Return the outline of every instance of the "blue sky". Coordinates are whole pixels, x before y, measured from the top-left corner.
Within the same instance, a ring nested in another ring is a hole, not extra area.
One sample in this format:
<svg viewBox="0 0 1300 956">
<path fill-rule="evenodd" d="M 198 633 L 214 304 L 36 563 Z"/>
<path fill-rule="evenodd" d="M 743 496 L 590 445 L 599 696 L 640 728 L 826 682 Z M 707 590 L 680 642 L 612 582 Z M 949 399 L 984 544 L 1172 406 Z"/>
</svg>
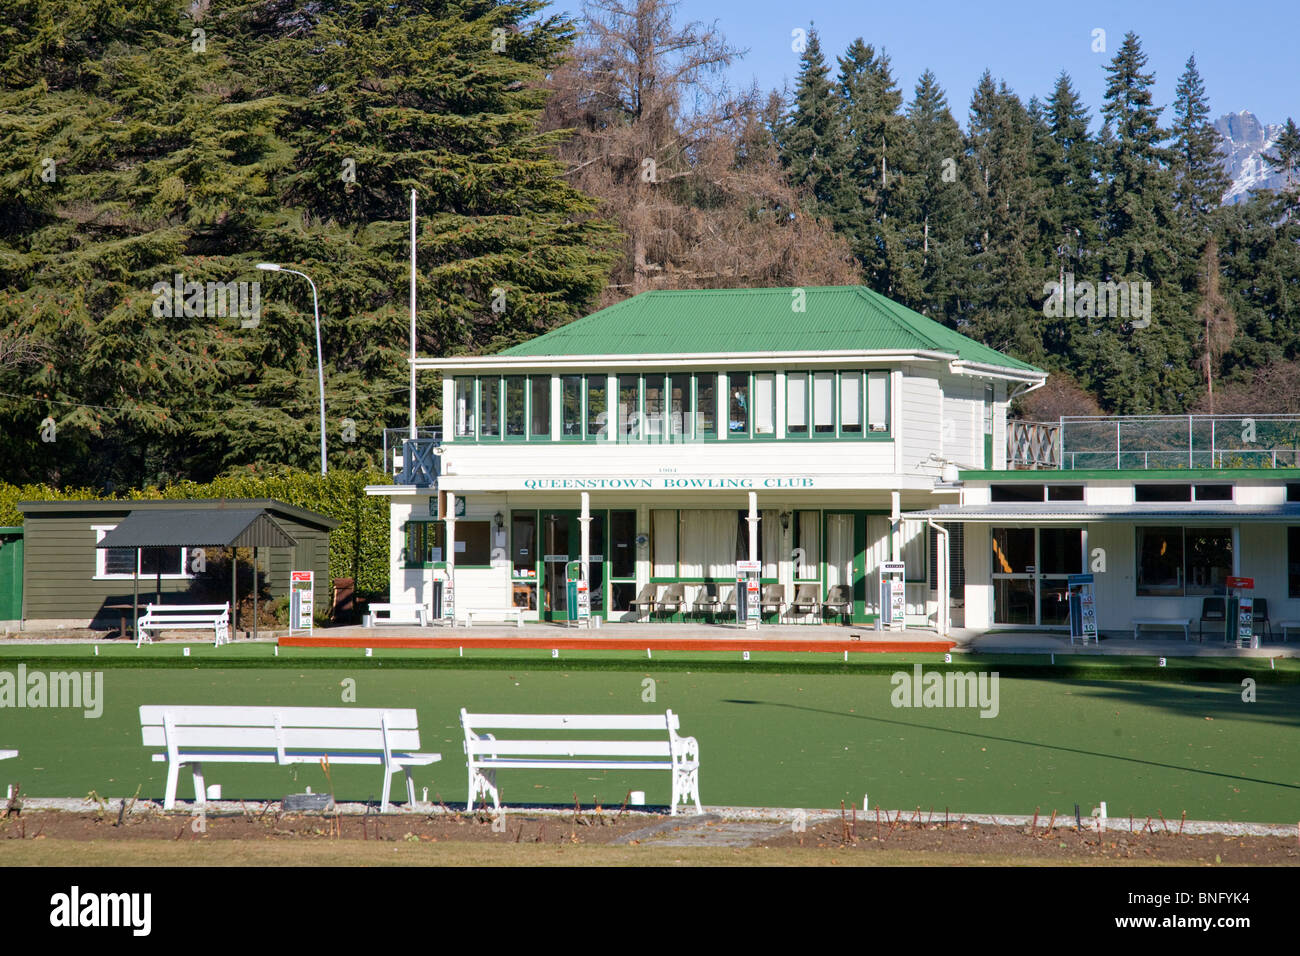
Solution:
<svg viewBox="0 0 1300 956">
<path fill-rule="evenodd" d="M 803 4 L 765 0 L 680 0 L 677 20 L 715 22 L 732 45 L 750 50 L 729 72 L 732 86 L 746 86 L 755 79 L 762 89 L 777 88 L 788 81 L 793 88 L 799 57 L 791 48 L 791 30 L 814 23 L 833 72 L 837 58 L 856 36 L 888 53 L 905 100 L 910 100 L 917 78 L 928 67 L 937 74 L 955 117 L 965 128 L 971 92 L 986 67 L 1025 101 L 1036 94 L 1045 100 L 1062 68 L 1071 75 L 1097 125 L 1105 82 L 1104 68 L 1130 30 L 1138 33 L 1156 79 L 1156 105 L 1169 106 L 1188 55 L 1194 53 L 1207 89 L 1213 117 L 1247 108 L 1265 123 L 1278 123 L 1291 116 L 1300 121 L 1300 3 L 1294 0 L 1262 0 L 1242 5 L 1204 0 L 1103 2 L 989 2 L 950 0 L 811 0 Z M 1093 29 L 1105 29 L 1106 53 L 1093 53 Z M 578 0 L 557 0 L 557 9 L 576 10 Z M 1168 126 L 1172 111 L 1167 108 L 1161 119 Z"/>
</svg>

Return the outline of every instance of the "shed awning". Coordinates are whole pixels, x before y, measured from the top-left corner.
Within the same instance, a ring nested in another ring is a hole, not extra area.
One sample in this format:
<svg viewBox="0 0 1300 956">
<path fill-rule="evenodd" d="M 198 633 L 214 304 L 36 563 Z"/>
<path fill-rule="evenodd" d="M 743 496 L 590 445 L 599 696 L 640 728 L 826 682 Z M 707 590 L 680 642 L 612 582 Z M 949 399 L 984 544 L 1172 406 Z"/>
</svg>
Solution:
<svg viewBox="0 0 1300 956">
<path fill-rule="evenodd" d="M 293 547 L 297 542 L 263 509 L 168 509 L 164 510 L 133 511 L 98 542 L 97 548 L 192 547 Z"/>
<path fill-rule="evenodd" d="M 1216 523 L 1260 522 L 1300 522 L 1300 503 L 1245 505 L 1230 503 L 1141 503 L 1130 505 L 1110 505 L 1088 506 L 1080 502 L 1018 502 L 981 505 L 941 506 L 935 509 L 904 513 L 903 517 L 911 519 L 932 519 L 937 522 L 1008 523 L 1181 522 L 1191 521 Z"/>
</svg>

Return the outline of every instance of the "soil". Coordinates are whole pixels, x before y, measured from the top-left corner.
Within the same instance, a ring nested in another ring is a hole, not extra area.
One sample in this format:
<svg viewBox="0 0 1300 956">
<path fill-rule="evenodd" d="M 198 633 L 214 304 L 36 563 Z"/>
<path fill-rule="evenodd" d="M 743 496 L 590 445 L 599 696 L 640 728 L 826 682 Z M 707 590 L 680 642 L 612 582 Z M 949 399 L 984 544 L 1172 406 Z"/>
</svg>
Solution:
<svg viewBox="0 0 1300 956">
<path fill-rule="evenodd" d="M 379 814 L 284 813 L 274 803 L 242 812 L 193 816 L 187 812 L 165 813 L 148 805 L 121 816 L 113 809 L 72 812 L 40 810 L 0 818 L 0 841 L 47 839 L 78 841 L 352 841 L 483 844 L 522 843 L 645 846 L 761 847 L 777 850 L 797 847 L 837 854 L 906 853 L 922 864 L 930 854 L 969 855 L 974 863 L 992 858 L 1041 863 L 1146 863 L 1256 865 L 1300 865 L 1300 838 L 1290 837 L 1211 834 L 1179 834 L 1176 820 L 1166 824 L 1135 821 L 1132 833 L 1126 821 L 1113 820 L 1107 833 L 1058 825 L 1049 833 L 1046 819 L 1033 826 L 1005 826 L 957 821 L 860 818 L 807 823 L 805 831 L 796 833 L 791 823 L 739 823 L 714 817 L 677 819 L 651 814 L 509 812 L 495 827 L 488 813 Z"/>
</svg>

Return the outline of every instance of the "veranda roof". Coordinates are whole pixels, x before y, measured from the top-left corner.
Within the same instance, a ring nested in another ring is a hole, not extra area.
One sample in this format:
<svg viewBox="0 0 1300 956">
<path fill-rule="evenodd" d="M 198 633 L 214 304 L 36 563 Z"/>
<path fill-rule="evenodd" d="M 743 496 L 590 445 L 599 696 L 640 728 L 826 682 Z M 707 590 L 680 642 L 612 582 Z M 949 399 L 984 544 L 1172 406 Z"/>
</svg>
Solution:
<svg viewBox="0 0 1300 956">
<path fill-rule="evenodd" d="M 153 509 L 146 511 L 133 510 L 97 543 L 98 548 L 194 547 L 292 547 L 297 543 L 264 509 Z"/>
</svg>

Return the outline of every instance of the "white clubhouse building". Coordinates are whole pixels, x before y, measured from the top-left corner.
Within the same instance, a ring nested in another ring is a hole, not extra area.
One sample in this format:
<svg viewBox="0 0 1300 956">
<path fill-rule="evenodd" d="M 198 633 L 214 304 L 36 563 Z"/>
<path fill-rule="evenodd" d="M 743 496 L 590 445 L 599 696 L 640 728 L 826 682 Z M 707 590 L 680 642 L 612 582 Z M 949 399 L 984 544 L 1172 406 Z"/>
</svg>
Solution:
<svg viewBox="0 0 1300 956">
<path fill-rule="evenodd" d="M 395 483 L 367 489 L 391 499 L 391 601 L 432 605 L 435 589 L 453 583 L 457 617 L 463 609 L 521 608 L 524 620 L 565 621 L 577 613 L 565 586 L 565 566 L 585 567 L 592 615 L 611 622 L 657 617 L 668 622 L 726 608 L 740 561 L 760 562 L 766 619 L 831 620 L 870 625 L 881 612 L 879 578 L 884 563 L 902 564 L 908 627 L 1065 627 L 1065 576 L 1093 569 L 1101 630 L 1125 630 L 1134 617 L 1200 618 L 1201 595 L 1221 593 L 1224 576 L 1256 574 L 1257 596 L 1271 599 L 1273 621 L 1300 616 L 1300 550 L 1295 437 L 1250 445 L 1216 436 L 1198 444 L 1200 424 L 1180 417 L 1185 449 L 1134 449 L 1132 433 L 1090 432 L 1071 420 L 1032 427 L 1006 421 L 1010 400 L 1045 383 L 1046 372 L 1012 359 L 862 287 L 646 292 L 496 355 L 412 360 L 417 374 L 442 374 L 442 429 L 408 442 L 393 462 Z"/>
</svg>

